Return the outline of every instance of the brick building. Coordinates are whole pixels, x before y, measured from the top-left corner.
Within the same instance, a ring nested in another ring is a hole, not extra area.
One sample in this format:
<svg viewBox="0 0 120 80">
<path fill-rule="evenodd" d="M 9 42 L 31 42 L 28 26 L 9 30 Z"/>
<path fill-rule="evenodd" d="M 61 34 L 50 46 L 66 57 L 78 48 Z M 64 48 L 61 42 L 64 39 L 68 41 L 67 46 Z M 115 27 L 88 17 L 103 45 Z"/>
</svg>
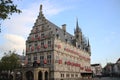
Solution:
<svg viewBox="0 0 120 80">
<path fill-rule="evenodd" d="M 39 79 L 41 78 L 39 77 L 47 77 L 47 76 L 50 77 L 45 79 L 47 80 L 65 80 L 69 79 L 72 80 L 79 79 L 83 77 L 87 77 L 91 75 L 91 71 L 90 62 L 91 51 L 89 41 L 83 35 L 81 29 L 80 30 L 78 23 L 78 19 L 76 22 L 76 28 L 74 31 L 74 35 L 71 34 L 66 31 L 66 24 L 63 24 L 61 29 L 53 23 L 46 19 L 42 11 L 42 4 L 40 7 L 40 12 L 38 17 L 28 37 L 26 41 L 26 51 L 27 67 L 34 67 L 35 69 L 40 68 L 44 71 L 44 72 L 39 73 L 40 70 L 34 73 L 34 70 L 30 72 L 33 72 L 33 74 L 31 73 L 33 76 L 33 78 L 30 79 L 26 78 L 26 80 L 30 80 L 34 79 L 39 80 L 44 80 L 44 78 Z M 45 69 L 49 69 L 45 75 L 44 67 Z M 36 75 L 37 78 L 35 78 Z M 44 74 L 45 76 L 43 76 Z M 25 70 L 24 71 L 25 73 Z"/>
<path fill-rule="evenodd" d="M 98 77 L 102 76 L 102 68 L 101 64 L 91 64 L 91 69 L 93 73 L 93 77 Z"/>
<path fill-rule="evenodd" d="M 103 69 L 103 75 L 105 76 L 109 76 L 120 77 L 120 58 L 115 62 L 117 63 L 107 63 L 105 67 Z"/>
</svg>

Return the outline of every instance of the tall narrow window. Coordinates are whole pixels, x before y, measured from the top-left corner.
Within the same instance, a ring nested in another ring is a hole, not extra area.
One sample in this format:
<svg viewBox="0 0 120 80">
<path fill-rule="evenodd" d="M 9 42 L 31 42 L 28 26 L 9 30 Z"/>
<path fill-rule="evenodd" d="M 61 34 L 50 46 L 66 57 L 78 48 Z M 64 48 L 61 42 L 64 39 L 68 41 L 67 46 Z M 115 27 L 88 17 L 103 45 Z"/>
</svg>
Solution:
<svg viewBox="0 0 120 80">
<path fill-rule="evenodd" d="M 48 43 L 48 47 L 51 47 L 51 41 L 49 39 Z"/>
<path fill-rule="evenodd" d="M 56 34 L 57 40 L 59 38 L 59 34 Z"/>
<path fill-rule="evenodd" d="M 35 50 L 37 50 L 37 48 L 38 44 L 36 42 L 35 44 Z"/>
<path fill-rule="evenodd" d="M 41 37 L 44 38 L 44 34 L 41 34 Z"/>
<path fill-rule="evenodd" d="M 48 64 L 51 64 L 51 55 L 47 55 Z"/>
<path fill-rule="evenodd" d="M 44 31 L 44 26 L 41 26 L 41 30 Z"/>
<path fill-rule="evenodd" d="M 31 56 L 29 54 L 28 58 L 28 62 L 31 62 Z"/>
<path fill-rule="evenodd" d="M 35 39 L 39 38 L 38 37 L 38 34 L 35 34 Z"/>
<path fill-rule="evenodd" d="M 44 58 L 43 54 L 41 57 L 40 55 L 40 63 L 43 64 Z"/>
<path fill-rule="evenodd" d="M 30 43 L 29 48 L 31 52 L 31 50 L 32 47 Z"/>
<path fill-rule="evenodd" d="M 38 60 L 37 59 L 37 54 L 35 54 L 34 57 L 34 61 Z"/>
<path fill-rule="evenodd" d="M 69 40 L 65 39 L 66 43 L 67 43 L 67 41 Z"/>
<path fill-rule="evenodd" d="M 41 48 L 44 48 L 44 41 L 41 41 Z"/>
</svg>

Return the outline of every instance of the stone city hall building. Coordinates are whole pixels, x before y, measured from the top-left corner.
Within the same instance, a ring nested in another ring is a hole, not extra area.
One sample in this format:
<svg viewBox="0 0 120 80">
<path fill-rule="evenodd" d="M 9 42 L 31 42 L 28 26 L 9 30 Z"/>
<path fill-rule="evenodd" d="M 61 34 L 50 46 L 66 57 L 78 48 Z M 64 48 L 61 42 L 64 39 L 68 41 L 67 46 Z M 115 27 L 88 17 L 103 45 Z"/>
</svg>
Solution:
<svg viewBox="0 0 120 80">
<path fill-rule="evenodd" d="M 90 61 L 91 51 L 90 47 L 89 40 L 85 40 L 87 39 L 83 36 L 81 29 L 80 30 L 78 23 L 78 19 L 76 22 L 76 28 L 74 31 L 74 35 L 71 34 L 66 31 L 66 24 L 63 24 L 61 29 L 53 23 L 46 19 L 42 11 L 42 4 L 40 7 L 40 12 L 38 17 L 26 41 L 26 53 L 27 63 L 25 68 L 23 68 L 23 72 L 24 76 L 23 75 L 24 80 L 77 80 L 83 77 L 87 77 L 90 76 L 92 71 L 91 72 Z"/>
</svg>

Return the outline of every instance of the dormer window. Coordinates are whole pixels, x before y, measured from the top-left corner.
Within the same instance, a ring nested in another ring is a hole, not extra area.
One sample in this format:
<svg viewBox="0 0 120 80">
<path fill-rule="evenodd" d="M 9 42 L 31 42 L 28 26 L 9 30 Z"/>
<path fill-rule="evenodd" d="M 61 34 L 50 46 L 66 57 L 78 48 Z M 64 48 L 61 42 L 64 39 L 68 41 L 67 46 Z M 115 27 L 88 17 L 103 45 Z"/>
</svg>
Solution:
<svg viewBox="0 0 120 80">
<path fill-rule="evenodd" d="M 65 31 L 64 33 L 65 38 L 66 36 Z"/>
<path fill-rule="evenodd" d="M 65 39 L 67 37 L 66 33 L 65 35 L 64 33 Z"/>
<path fill-rule="evenodd" d="M 59 38 L 59 34 L 56 34 L 56 37 Z"/>
<path fill-rule="evenodd" d="M 65 39 L 66 43 L 67 43 L 67 41 L 69 40 Z"/>
<path fill-rule="evenodd" d="M 49 32 L 52 34 L 53 32 L 54 31 Z"/>
<path fill-rule="evenodd" d="M 56 31 L 58 34 L 58 29 L 56 27 Z"/>
<path fill-rule="evenodd" d="M 57 27 L 56 30 L 57 31 L 58 31 Z"/>
</svg>

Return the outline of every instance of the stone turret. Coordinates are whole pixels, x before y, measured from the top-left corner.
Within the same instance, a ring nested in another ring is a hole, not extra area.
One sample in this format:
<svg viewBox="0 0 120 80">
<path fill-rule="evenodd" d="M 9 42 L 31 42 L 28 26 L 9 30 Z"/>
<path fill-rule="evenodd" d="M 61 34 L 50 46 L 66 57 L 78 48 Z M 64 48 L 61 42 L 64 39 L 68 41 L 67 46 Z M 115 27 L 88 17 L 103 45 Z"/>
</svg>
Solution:
<svg viewBox="0 0 120 80">
<path fill-rule="evenodd" d="M 76 25 L 76 29 L 74 31 L 75 38 L 77 42 L 78 43 L 80 44 L 78 45 L 82 45 L 82 32 L 80 28 L 79 29 L 78 20 L 77 18 Z"/>
</svg>

